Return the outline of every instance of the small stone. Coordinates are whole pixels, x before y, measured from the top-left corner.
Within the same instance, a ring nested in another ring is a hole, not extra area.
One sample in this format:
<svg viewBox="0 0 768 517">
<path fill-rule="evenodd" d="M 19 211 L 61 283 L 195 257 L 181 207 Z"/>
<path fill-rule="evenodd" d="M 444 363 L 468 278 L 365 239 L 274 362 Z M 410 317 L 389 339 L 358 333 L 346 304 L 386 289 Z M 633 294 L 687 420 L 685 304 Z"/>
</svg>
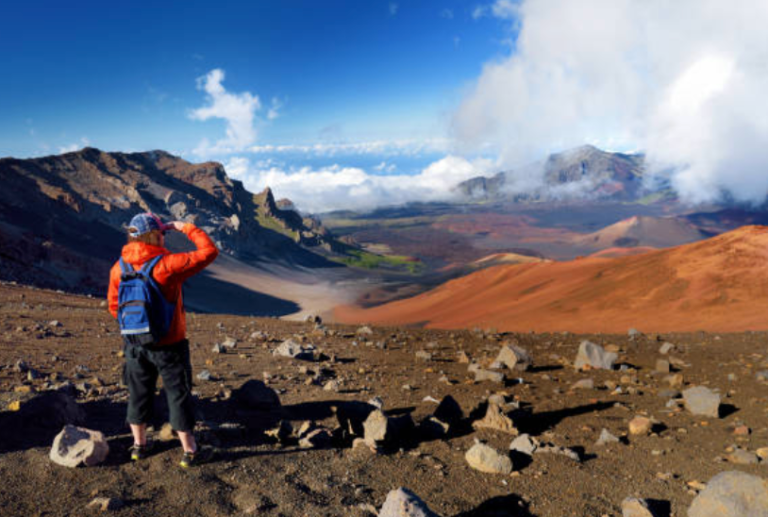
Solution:
<svg viewBox="0 0 768 517">
<path fill-rule="evenodd" d="M 237 340 L 234 338 L 230 337 L 226 337 L 226 339 L 222 342 L 222 346 L 226 348 L 232 349 L 236 347 L 237 345 Z"/>
<path fill-rule="evenodd" d="M 356 334 L 359 336 L 368 335 L 372 335 L 373 333 L 372 329 L 368 326 L 362 326 L 356 330 Z"/>
<path fill-rule="evenodd" d="M 432 354 L 423 350 L 420 350 L 415 353 L 415 355 L 417 359 L 421 359 L 425 361 L 431 361 L 432 359 Z"/>
<path fill-rule="evenodd" d="M 631 498 L 627 498 L 622 503 L 622 517 L 654 517 L 653 513 L 650 510 L 647 502 L 643 499 Z"/>
<path fill-rule="evenodd" d="M 538 447 L 538 442 L 529 435 L 530 434 L 525 433 L 519 436 L 512 441 L 509 447 L 509 451 L 514 451 L 531 456 L 535 452 Z"/>
<path fill-rule="evenodd" d="M 684 378 L 682 374 L 678 373 L 677 374 L 671 375 L 665 378 L 666 381 L 672 389 L 678 389 L 682 387 L 684 383 Z"/>
<path fill-rule="evenodd" d="M 495 361 L 505 366 L 511 370 L 526 371 L 531 365 L 531 356 L 527 351 L 520 347 L 513 344 L 508 344 L 502 347 Z"/>
<path fill-rule="evenodd" d="M 217 343 L 213 345 L 212 352 L 214 353 L 221 354 L 226 352 L 226 351 L 225 347 L 220 344 Z"/>
<path fill-rule="evenodd" d="M 475 377 L 475 381 L 478 382 L 488 381 L 498 383 L 503 383 L 505 379 L 505 375 L 501 372 L 479 368 L 474 370 Z"/>
<path fill-rule="evenodd" d="M 734 429 L 733 434 L 737 436 L 748 436 L 751 432 L 750 428 L 748 426 L 744 425 L 739 425 Z"/>
<path fill-rule="evenodd" d="M 332 379 L 325 383 L 323 387 L 324 392 L 325 391 L 331 391 L 338 392 L 340 389 L 340 381 L 336 379 Z"/>
<path fill-rule="evenodd" d="M 302 360 L 311 360 L 315 358 L 312 352 L 312 348 L 306 347 L 303 346 L 292 339 L 284 340 L 273 352 L 273 355 L 287 357 Z"/>
<path fill-rule="evenodd" d="M 604 428 L 601 433 L 595 445 L 598 446 L 603 446 L 612 443 L 618 443 L 619 439 L 614 435 Z"/>
<path fill-rule="evenodd" d="M 502 474 L 507 475 L 511 473 L 513 468 L 512 460 L 507 456 L 500 453 L 488 445 L 477 443 L 469 449 L 465 455 L 466 462 L 473 468 L 482 472 L 494 474 Z"/>
<path fill-rule="evenodd" d="M 669 361 L 662 359 L 658 359 L 656 363 L 655 371 L 661 373 L 669 373 L 670 371 L 670 365 Z"/>
<path fill-rule="evenodd" d="M 720 395 L 705 387 L 698 386 L 687 389 L 683 391 L 683 396 L 686 408 L 693 414 L 715 418 L 719 418 Z"/>
<path fill-rule="evenodd" d="M 669 342 L 666 342 L 661 345 L 659 352 L 660 354 L 665 355 L 669 353 L 669 352 L 673 350 L 675 345 Z"/>
<path fill-rule="evenodd" d="M 483 420 L 477 420 L 472 423 L 472 427 L 477 430 L 482 429 L 490 429 L 499 431 L 510 434 L 516 435 L 520 432 L 515 427 L 513 422 L 502 410 L 499 405 L 488 403 L 487 410 Z"/>
<path fill-rule="evenodd" d="M 737 448 L 733 452 L 726 456 L 726 460 L 732 463 L 742 465 L 757 464 L 759 461 L 758 455 L 752 452 Z"/>
<path fill-rule="evenodd" d="M 200 380 L 201 381 L 208 381 L 212 380 L 212 376 L 210 372 L 207 370 L 202 370 L 196 375 L 196 379 Z"/>
<path fill-rule="evenodd" d="M 161 428 L 157 436 L 158 440 L 165 442 L 171 441 L 175 439 L 175 434 L 172 427 L 170 423 L 166 422 Z"/>
<path fill-rule="evenodd" d="M 123 501 L 119 499 L 115 498 L 103 497 L 96 497 L 85 507 L 90 510 L 109 511 L 113 511 L 121 509 L 124 505 Z"/>
<path fill-rule="evenodd" d="M 652 422 L 649 418 L 641 416 L 635 416 L 629 423 L 629 433 L 632 435 L 646 435 L 650 433 L 652 428 Z"/>
<path fill-rule="evenodd" d="M 590 390 L 594 389 L 594 383 L 593 379 L 581 379 L 572 385 L 571 389 L 576 390 Z"/>
<path fill-rule="evenodd" d="M 412 492 L 406 488 L 401 487 L 389 492 L 381 509 L 378 513 L 378 517 L 440 517 L 435 513 L 419 498 Z"/>
<path fill-rule="evenodd" d="M 614 364 L 618 357 L 616 353 L 611 352 L 607 352 L 600 346 L 584 339 L 580 344 L 577 356 L 574 363 L 575 369 L 582 369 L 586 367 L 597 369 L 613 369 Z"/>
<path fill-rule="evenodd" d="M 53 462 L 66 467 L 76 467 L 80 465 L 93 466 L 103 462 L 109 453 L 109 446 L 103 434 L 97 431 L 71 425 L 66 425 L 55 438 L 49 456 Z"/>
</svg>

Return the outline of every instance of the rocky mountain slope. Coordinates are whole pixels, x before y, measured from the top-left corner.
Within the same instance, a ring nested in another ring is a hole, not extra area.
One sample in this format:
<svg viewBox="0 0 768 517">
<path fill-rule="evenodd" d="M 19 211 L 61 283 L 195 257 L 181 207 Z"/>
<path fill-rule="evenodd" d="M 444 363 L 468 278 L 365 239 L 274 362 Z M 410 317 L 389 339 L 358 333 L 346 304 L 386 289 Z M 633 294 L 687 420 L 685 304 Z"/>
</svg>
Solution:
<svg viewBox="0 0 768 517">
<path fill-rule="evenodd" d="M 108 269 L 125 240 L 123 226 L 139 211 L 152 211 L 166 219 L 178 219 L 193 222 L 208 232 L 225 253 L 247 262 L 276 261 L 284 265 L 304 267 L 339 267 L 339 263 L 328 259 L 347 257 L 345 253 L 358 248 L 337 240 L 315 219 L 303 217 L 291 208 L 279 209 L 270 189 L 255 195 L 247 191 L 240 182 L 230 179 L 221 165 L 213 162 L 194 164 L 162 151 L 138 153 L 106 153 L 90 147 L 77 152 L 28 160 L 8 158 L 0 160 L 0 243 L 0 274 L 2 278 L 83 292 L 102 292 Z"/>
<path fill-rule="evenodd" d="M 550 155 L 546 160 L 530 164 L 516 171 L 501 172 L 491 177 L 476 177 L 458 184 L 455 189 L 469 199 L 494 200 L 506 199 L 521 202 L 576 199 L 603 199 L 633 201 L 650 194 L 667 195 L 662 187 L 650 192 L 643 183 L 644 155 L 605 152 L 593 146 L 586 145 L 581 147 Z M 516 177 L 542 177 L 541 185 L 523 186 L 516 183 Z"/>
<path fill-rule="evenodd" d="M 456 328 L 491 327 L 507 331 L 536 331 L 617 332 L 633 326 L 654 331 L 693 331 L 697 330 L 736 331 L 763 329 L 767 327 L 764 308 L 768 302 L 768 227 L 748 226 L 696 243 L 619 258 L 588 258 L 565 262 L 545 262 L 494 267 L 450 281 L 433 290 L 415 297 L 368 309 L 341 307 L 334 312 L 339 321 L 385 324 L 418 324 L 433 328 Z"/>
</svg>

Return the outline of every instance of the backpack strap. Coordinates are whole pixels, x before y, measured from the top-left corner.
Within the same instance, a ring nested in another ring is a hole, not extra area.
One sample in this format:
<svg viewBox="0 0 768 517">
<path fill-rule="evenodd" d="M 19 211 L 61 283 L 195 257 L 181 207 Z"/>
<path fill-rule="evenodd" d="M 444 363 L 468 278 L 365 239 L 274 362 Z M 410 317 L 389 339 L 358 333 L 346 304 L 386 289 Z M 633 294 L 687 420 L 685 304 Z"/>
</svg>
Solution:
<svg viewBox="0 0 768 517">
<path fill-rule="evenodd" d="M 140 272 L 148 277 L 150 276 L 151 272 L 156 265 L 163 256 L 164 255 L 158 255 L 158 256 L 145 263 L 141 268 Z"/>
<path fill-rule="evenodd" d="M 119 260 L 119 263 L 123 274 L 128 274 L 134 272 L 134 269 L 132 265 L 128 263 L 121 257 Z"/>
</svg>

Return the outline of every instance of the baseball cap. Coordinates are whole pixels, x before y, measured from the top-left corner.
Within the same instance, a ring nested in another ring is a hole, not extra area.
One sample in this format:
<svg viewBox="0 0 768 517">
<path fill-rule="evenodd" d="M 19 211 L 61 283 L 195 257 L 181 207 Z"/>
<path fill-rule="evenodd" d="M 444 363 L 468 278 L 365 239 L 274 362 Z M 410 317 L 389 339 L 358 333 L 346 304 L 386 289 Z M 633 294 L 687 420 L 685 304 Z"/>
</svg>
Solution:
<svg viewBox="0 0 768 517">
<path fill-rule="evenodd" d="M 161 221 L 159 217 L 152 213 L 140 213 L 133 217 L 128 225 L 129 231 L 129 235 L 132 237 L 137 237 L 152 231 L 154 230 L 158 230 L 164 233 L 170 227 Z"/>
</svg>

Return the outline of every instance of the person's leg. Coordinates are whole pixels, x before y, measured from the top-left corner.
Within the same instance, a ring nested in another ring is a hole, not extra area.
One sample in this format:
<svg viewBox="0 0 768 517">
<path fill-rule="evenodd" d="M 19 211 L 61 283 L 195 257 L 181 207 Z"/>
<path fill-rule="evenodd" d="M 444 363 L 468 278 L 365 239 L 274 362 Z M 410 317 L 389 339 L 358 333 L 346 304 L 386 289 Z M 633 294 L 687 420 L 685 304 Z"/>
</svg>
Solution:
<svg viewBox="0 0 768 517">
<path fill-rule="evenodd" d="M 158 368 L 163 380 L 163 387 L 166 394 L 169 409 L 171 426 L 178 433 L 184 452 L 196 453 L 197 448 L 193 432 L 195 424 L 191 379 L 191 367 L 188 342 L 186 340 L 178 344 L 169 346 L 165 349 L 155 354 Z"/>
<path fill-rule="evenodd" d="M 136 445 L 146 445 L 146 427 L 152 416 L 154 404 L 154 398 L 158 373 L 157 369 L 147 357 L 141 346 L 128 345 L 125 349 L 125 383 L 128 387 L 129 393 L 128 407 L 126 420 L 130 426 Z"/>
</svg>

